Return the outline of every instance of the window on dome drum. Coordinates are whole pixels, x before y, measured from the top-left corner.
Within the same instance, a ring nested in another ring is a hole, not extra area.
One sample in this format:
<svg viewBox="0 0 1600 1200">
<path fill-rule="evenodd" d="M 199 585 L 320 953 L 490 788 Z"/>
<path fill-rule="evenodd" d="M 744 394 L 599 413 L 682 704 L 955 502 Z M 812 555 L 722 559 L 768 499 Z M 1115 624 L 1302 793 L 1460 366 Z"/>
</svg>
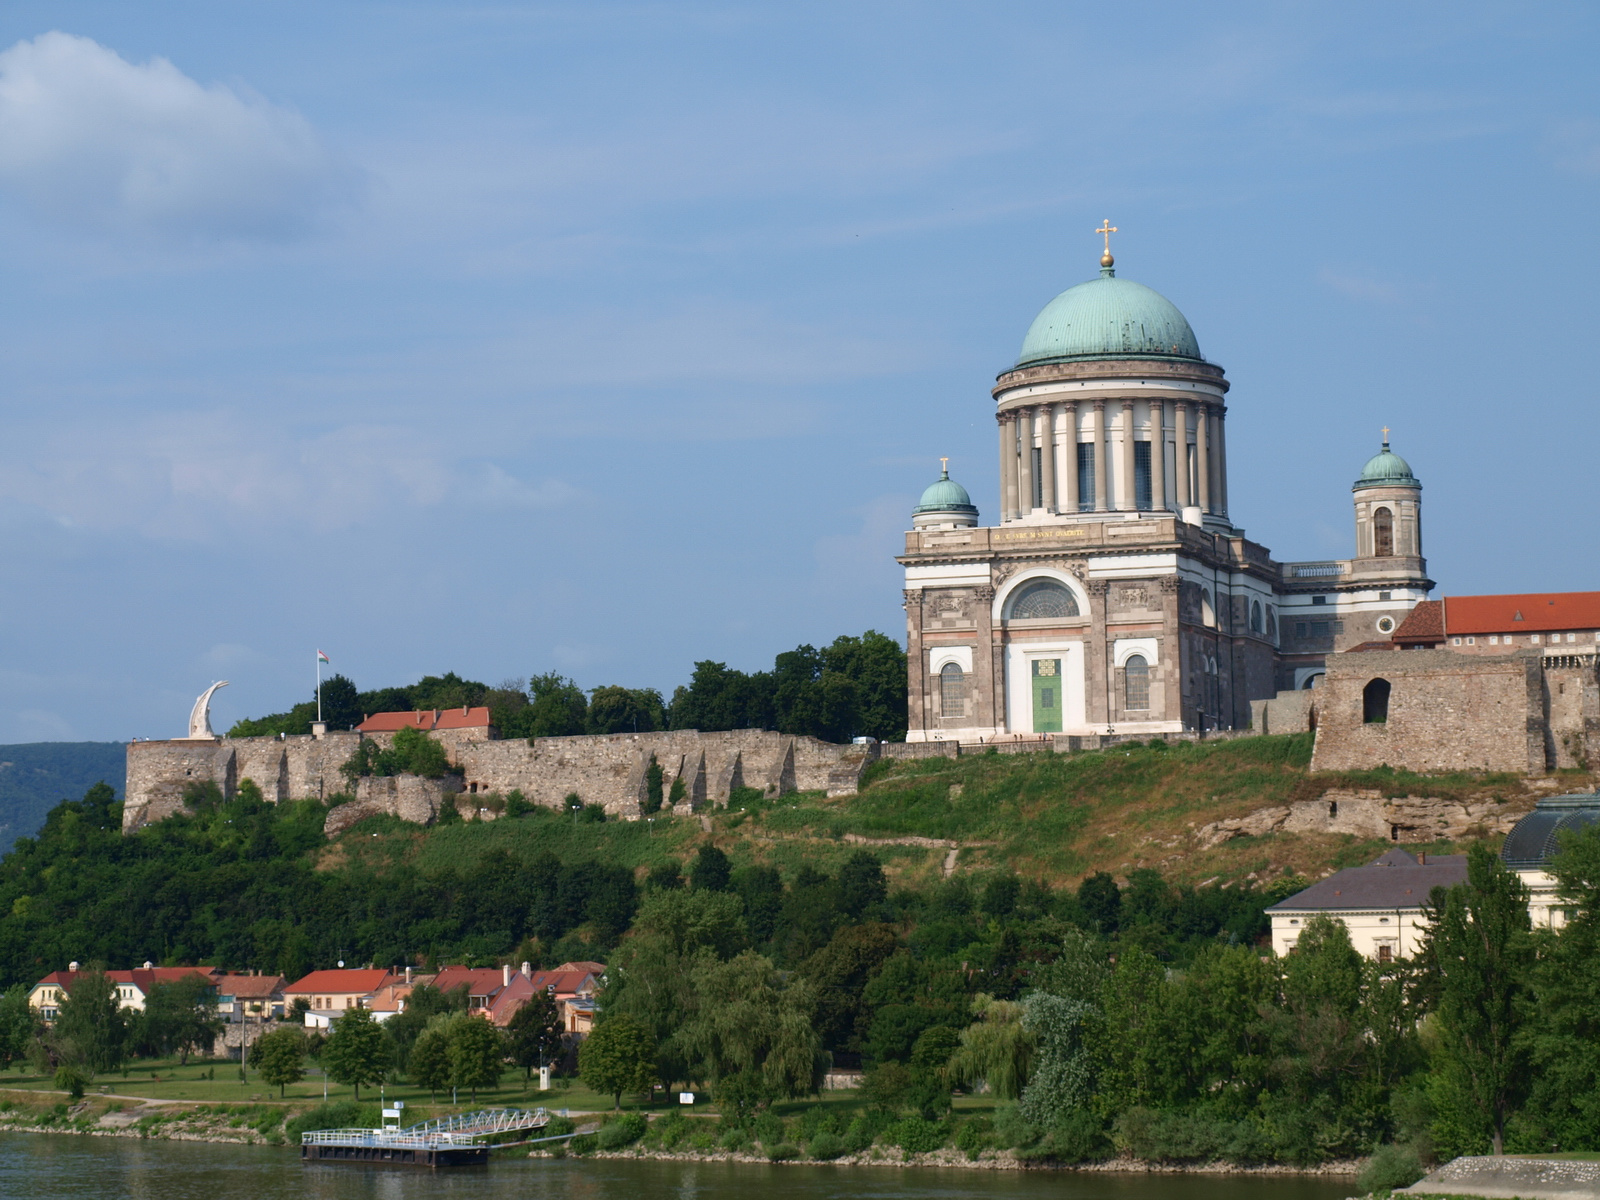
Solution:
<svg viewBox="0 0 1600 1200">
<path fill-rule="evenodd" d="M 1076 599 L 1070 590 L 1059 582 L 1047 579 L 1025 584 L 1017 593 L 1010 606 L 1010 619 L 1038 619 L 1072 617 L 1080 615 Z"/>
<path fill-rule="evenodd" d="M 1253 632 L 1260 633 L 1264 631 L 1262 607 L 1258 600 L 1252 603 L 1250 618 L 1250 627 Z"/>
<path fill-rule="evenodd" d="M 1149 441 L 1135 441 L 1134 446 L 1134 505 L 1137 510 L 1146 511 L 1152 509 L 1151 445 Z"/>
<path fill-rule="evenodd" d="M 1124 710 L 1149 710 L 1149 670 L 1147 662 L 1143 656 L 1135 654 L 1130 656 L 1124 666 Z"/>
<path fill-rule="evenodd" d="M 1393 515 L 1387 507 L 1381 507 L 1374 511 L 1374 556 L 1390 556 L 1394 555 L 1393 530 Z"/>
<path fill-rule="evenodd" d="M 1078 504 L 1079 511 L 1095 511 L 1095 448 L 1093 443 L 1077 443 Z"/>
<path fill-rule="evenodd" d="M 940 670 L 940 688 L 941 716 L 946 718 L 963 716 L 966 695 L 965 676 L 961 666 L 955 663 L 948 663 Z"/>
<path fill-rule="evenodd" d="M 1363 722 L 1369 724 L 1386 723 L 1387 719 L 1391 687 L 1390 682 L 1379 677 L 1370 681 L 1363 690 Z"/>
</svg>

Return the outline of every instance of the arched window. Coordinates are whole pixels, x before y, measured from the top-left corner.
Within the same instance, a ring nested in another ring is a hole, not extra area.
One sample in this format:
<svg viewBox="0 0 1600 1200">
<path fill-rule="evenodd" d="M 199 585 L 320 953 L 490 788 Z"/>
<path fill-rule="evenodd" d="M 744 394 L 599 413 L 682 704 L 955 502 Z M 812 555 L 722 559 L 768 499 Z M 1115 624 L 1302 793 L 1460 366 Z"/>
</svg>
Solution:
<svg viewBox="0 0 1600 1200">
<path fill-rule="evenodd" d="M 1393 517 L 1391 511 L 1385 507 L 1380 507 L 1374 511 L 1374 556 L 1390 556 L 1394 555 Z"/>
<path fill-rule="evenodd" d="M 1325 674 L 1319 672 L 1309 676 L 1305 679 L 1302 685 L 1302 690 L 1311 690 L 1320 686 Z"/>
<path fill-rule="evenodd" d="M 1020 588 L 1010 604 L 1010 619 L 1032 619 L 1074 617 L 1080 615 L 1076 598 L 1070 589 L 1055 580 L 1043 579 L 1026 584 Z"/>
<path fill-rule="evenodd" d="M 1390 683 L 1386 680 L 1379 678 L 1370 681 L 1363 690 L 1363 723 L 1386 723 L 1391 689 Z"/>
<path fill-rule="evenodd" d="M 1250 627 L 1253 632 L 1260 633 L 1264 632 L 1263 611 L 1259 601 L 1254 601 L 1251 606 L 1250 621 Z"/>
<path fill-rule="evenodd" d="M 1124 710 L 1147 710 L 1149 706 L 1149 669 L 1147 661 L 1142 655 L 1134 654 L 1129 657 L 1124 666 Z"/>
<path fill-rule="evenodd" d="M 1214 627 L 1216 623 L 1216 616 L 1210 591 L 1203 588 L 1201 592 L 1201 615 L 1202 623 L 1208 627 Z"/>
<path fill-rule="evenodd" d="M 964 715 L 966 692 L 964 672 L 959 664 L 951 662 L 945 664 L 940 670 L 940 704 L 942 717 L 960 717 Z"/>
</svg>

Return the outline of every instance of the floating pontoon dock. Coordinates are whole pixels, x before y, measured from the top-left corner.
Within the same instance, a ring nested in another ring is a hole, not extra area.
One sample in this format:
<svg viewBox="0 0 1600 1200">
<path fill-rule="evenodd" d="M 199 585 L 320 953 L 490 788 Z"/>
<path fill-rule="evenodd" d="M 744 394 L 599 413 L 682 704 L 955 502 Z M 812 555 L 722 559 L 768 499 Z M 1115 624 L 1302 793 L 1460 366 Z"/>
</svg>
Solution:
<svg viewBox="0 0 1600 1200">
<path fill-rule="evenodd" d="M 544 1127 L 550 1119 L 547 1110 L 491 1109 L 416 1124 L 402 1129 L 398 1125 L 400 1108 L 383 1110 L 385 1119 L 395 1119 L 397 1124 L 379 1129 L 360 1128 L 312 1131 L 302 1135 L 302 1160 L 322 1162 L 335 1161 L 419 1166 L 432 1168 L 488 1163 L 492 1137 L 506 1133 L 529 1132 Z"/>
</svg>

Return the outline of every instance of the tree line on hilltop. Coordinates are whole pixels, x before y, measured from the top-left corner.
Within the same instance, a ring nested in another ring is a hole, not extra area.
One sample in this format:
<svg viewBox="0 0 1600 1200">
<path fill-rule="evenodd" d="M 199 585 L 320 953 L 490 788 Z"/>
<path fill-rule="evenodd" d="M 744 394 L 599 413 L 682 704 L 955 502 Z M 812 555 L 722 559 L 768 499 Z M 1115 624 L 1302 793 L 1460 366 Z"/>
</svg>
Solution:
<svg viewBox="0 0 1600 1200">
<path fill-rule="evenodd" d="M 709 731 L 758 728 L 841 743 L 862 735 L 893 742 L 904 739 L 907 724 L 905 653 L 893 639 L 871 630 L 858 637 L 842 636 L 821 649 L 806 645 L 777 655 L 772 670 L 746 673 L 712 661 L 696 662 L 690 683 L 677 687 L 668 701 L 657 690 L 608 685 L 585 691 L 570 679 L 553 672 L 491 686 L 451 674 L 425 677 L 409 687 L 362 690 L 338 673 L 322 682 L 322 715 L 331 729 L 351 729 L 373 713 L 487 706 L 497 729 L 505 739 L 686 729 Z M 286 712 L 237 721 L 228 732 L 233 737 L 308 734 L 318 711 L 315 697 Z"/>
</svg>

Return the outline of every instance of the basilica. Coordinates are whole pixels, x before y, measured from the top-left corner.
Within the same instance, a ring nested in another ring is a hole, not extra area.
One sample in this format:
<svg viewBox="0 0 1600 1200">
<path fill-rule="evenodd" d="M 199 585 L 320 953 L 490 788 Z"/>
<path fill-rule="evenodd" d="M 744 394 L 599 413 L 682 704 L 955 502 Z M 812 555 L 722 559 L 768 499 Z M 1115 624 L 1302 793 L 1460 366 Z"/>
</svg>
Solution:
<svg viewBox="0 0 1600 1200">
<path fill-rule="evenodd" d="M 916 505 L 903 552 L 909 679 L 909 741 L 987 742 L 1059 734 L 1156 734 L 1241 728 L 1250 722 L 1250 701 L 1318 683 L 1327 654 L 1388 637 L 1432 588 L 1422 553 L 1419 481 L 1386 440 L 1353 484 L 1354 554 L 1348 560 L 1281 562 L 1232 523 L 1229 510 L 1225 372 L 1202 356 L 1195 334 L 1178 308 L 1154 290 L 1116 275 L 1107 222 L 1099 276 L 1056 295 L 1031 323 L 1015 365 L 1001 373 L 994 388 L 1000 463 L 998 520 L 983 526 L 968 492 L 944 472 Z"/>
</svg>

